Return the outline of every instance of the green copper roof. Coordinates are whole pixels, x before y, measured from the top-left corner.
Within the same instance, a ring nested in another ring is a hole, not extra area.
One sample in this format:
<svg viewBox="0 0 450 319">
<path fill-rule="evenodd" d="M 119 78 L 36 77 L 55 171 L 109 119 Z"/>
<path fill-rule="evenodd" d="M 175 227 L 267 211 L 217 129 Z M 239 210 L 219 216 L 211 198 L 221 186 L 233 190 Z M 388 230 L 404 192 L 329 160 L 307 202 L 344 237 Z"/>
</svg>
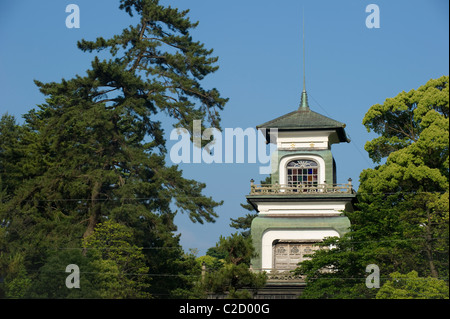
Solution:
<svg viewBox="0 0 450 319">
<path fill-rule="evenodd" d="M 258 129 L 267 129 L 276 128 L 280 131 L 312 130 L 336 130 L 337 133 L 341 142 L 351 142 L 347 137 L 344 129 L 346 125 L 345 124 L 322 115 L 317 112 L 311 111 L 306 101 L 301 103 L 299 109 L 267 122 L 256 127 Z"/>
</svg>

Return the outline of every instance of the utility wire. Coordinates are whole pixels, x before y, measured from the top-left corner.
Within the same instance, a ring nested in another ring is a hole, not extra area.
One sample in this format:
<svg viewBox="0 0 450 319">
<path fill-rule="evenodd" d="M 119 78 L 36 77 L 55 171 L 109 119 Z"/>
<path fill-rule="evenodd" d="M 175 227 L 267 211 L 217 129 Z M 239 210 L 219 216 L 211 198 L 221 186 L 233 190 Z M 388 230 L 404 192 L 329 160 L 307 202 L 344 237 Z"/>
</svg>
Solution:
<svg viewBox="0 0 450 319">
<path fill-rule="evenodd" d="M 150 198 L 144 197 L 146 198 L 103 198 L 105 199 L 99 198 L 94 199 L 86 198 L 79 198 L 73 199 L 69 198 L 47 199 L 26 199 L 21 201 L 51 202 L 61 202 L 68 201 L 66 202 L 80 201 L 80 202 L 84 201 L 88 202 L 99 201 L 138 201 L 153 200 L 156 198 Z M 406 194 L 443 194 L 449 191 L 410 191 L 388 192 L 360 192 L 356 191 L 356 194 L 361 195 L 363 194 L 368 195 L 385 195 Z M 198 196 L 185 196 L 182 198 L 203 198 Z M 4 203 L 8 201 L 3 201 Z"/>
<path fill-rule="evenodd" d="M 202 276 L 201 274 L 196 275 L 188 274 L 179 274 L 157 273 L 139 273 L 117 272 L 98 272 L 80 271 L 80 276 L 81 274 L 110 275 L 115 275 L 138 276 L 142 276 L 165 277 L 194 277 L 198 278 Z M 396 280 L 401 281 L 415 281 L 439 279 L 440 280 L 448 281 L 450 277 L 420 277 L 418 278 L 400 278 Z M 312 279 L 316 280 L 334 280 L 338 279 L 343 280 L 366 280 L 368 277 L 321 277 Z M 61 271 L 43 271 L 46 273 L 63 273 L 67 274 L 69 272 Z M 385 280 L 395 280 L 397 279 L 390 277 L 379 277 L 380 279 Z M 206 268 L 206 272 L 210 273 L 214 273 L 214 270 Z M 44 272 L 39 270 L 29 270 L 35 272 Z M 257 270 L 256 268 L 252 270 Z"/>
<path fill-rule="evenodd" d="M 357 146 L 355 141 L 353 141 L 349 144 L 352 144 L 355 148 L 357 151 L 366 162 L 369 166 L 373 165 L 371 164 L 361 151 L 359 146 L 358 144 Z M 309 94 L 317 105 L 326 113 L 328 117 L 331 117 L 331 115 L 329 115 L 325 108 L 321 106 L 319 102 L 310 94 Z M 347 134 L 350 138 L 352 140 L 351 136 L 350 136 L 347 131 Z"/>
<path fill-rule="evenodd" d="M 47 250 L 85 250 L 83 249 L 90 250 L 131 250 L 135 249 L 144 250 L 152 250 L 175 249 L 183 249 L 182 247 L 172 246 L 157 246 L 153 247 L 139 247 L 135 248 L 115 247 L 86 247 L 88 248 L 80 247 L 51 247 Z M 413 241 L 430 240 L 449 239 L 449 237 L 434 237 L 429 239 L 425 238 L 412 238 L 398 239 L 374 240 L 354 241 L 350 240 L 349 243 L 371 243 L 378 242 L 376 243 L 385 242 L 394 242 L 401 241 L 399 242 L 407 241 L 405 242 Z"/>
</svg>

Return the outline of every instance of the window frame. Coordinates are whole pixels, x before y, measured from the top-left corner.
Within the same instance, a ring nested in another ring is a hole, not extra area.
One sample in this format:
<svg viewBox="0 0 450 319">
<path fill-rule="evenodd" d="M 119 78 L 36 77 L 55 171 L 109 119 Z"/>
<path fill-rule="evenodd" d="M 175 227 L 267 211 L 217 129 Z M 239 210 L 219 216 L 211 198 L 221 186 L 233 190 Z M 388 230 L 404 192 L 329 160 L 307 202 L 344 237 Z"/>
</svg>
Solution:
<svg viewBox="0 0 450 319">
<path fill-rule="evenodd" d="M 319 165 L 316 160 L 304 159 L 294 159 L 287 162 L 286 167 L 286 176 L 287 186 L 292 187 L 318 187 L 319 183 Z M 298 166 L 288 166 L 294 162 L 300 162 Z"/>
<path fill-rule="evenodd" d="M 285 156 L 280 159 L 279 166 L 279 179 L 278 183 L 282 185 L 288 185 L 288 180 L 287 176 L 288 170 L 287 166 L 289 162 L 296 160 L 310 160 L 316 162 L 318 166 L 318 178 L 317 176 L 318 185 L 325 184 L 325 162 L 323 158 L 319 156 L 311 155 L 305 155 L 299 154 L 297 155 L 293 155 Z"/>
</svg>

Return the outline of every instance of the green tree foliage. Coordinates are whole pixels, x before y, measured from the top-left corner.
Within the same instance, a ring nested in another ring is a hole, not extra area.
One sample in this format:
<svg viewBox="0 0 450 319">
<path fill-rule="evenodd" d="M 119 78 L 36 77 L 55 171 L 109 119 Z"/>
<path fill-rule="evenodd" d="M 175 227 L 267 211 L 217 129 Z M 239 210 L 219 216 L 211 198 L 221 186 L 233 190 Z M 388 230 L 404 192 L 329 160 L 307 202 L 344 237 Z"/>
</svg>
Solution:
<svg viewBox="0 0 450 319">
<path fill-rule="evenodd" d="M 406 257 L 408 249 L 413 255 L 415 259 L 401 262 L 405 267 L 425 275 L 448 277 L 448 243 L 449 151 L 449 76 L 429 81 L 418 89 L 400 93 L 395 98 L 387 99 L 383 105 L 374 105 L 367 113 L 363 121 L 368 130 L 372 130 L 382 136 L 367 143 L 365 148 L 374 161 L 387 156 L 386 163 L 375 168 L 363 171 L 360 177 L 361 185 L 359 190 L 363 203 L 373 203 L 372 198 L 380 193 L 394 195 L 382 198 L 395 209 L 389 209 L 394 214 L 388 217 L 388 226 L 395 239 L 408 239 L 401 249 Z"/>
<path fill-rule="evenodd" d="M 4 297 L 9 298 L 16 299 L 25 297 L 26 294 L 31 284 L 31 280 L 28 276 L 25 268 L 23 265 L 23 256 L 18 254 L 14 256 L 10 256 L 8 262 L 7 275 L 5 279 L 6 283 L 4 289 Z"/>
<path fill-rule="evenodd" d="M 258 289 L 264 286 L 266 279 L 265 274 L 261 273 L 255 273 L 250 270 L 250 260 L 254 253 L 254 249 L 250 237 L 235 233 L 228 237 L 221 236 L 214 250 L 212 250 L 213 253 L 224 257 L 224 262 L 220 264 L 217 263 L 218 260 L 215 256 L 216 261 L 210 261 L 215 268 L 209 269 L 202 283 L 203 289 L 206 293 L 219 294 L 226 294 L 228 298 L 237 298 L 248 299 L 253 297 L 253 293 Z"/>
<path fill-rule="evenodd" d="M 0 119 L 0 198 L 2 202 L 9 199 L 14 189 L 20 184 L 21 178 L 20 172 L 15 169 L 16 162 L 23 156 L 20 147 L 20 140 L 23 135 L 21 126 L 17 124 L 15 118 L 5 113 Z"/>
<path fill-rule="evenodd" d="M 351 299 L 374 298 L 376 291 L 369 289 L 365 286 L 365 278 L 368 274 L 364 272 L 367 265 L 374 263 L 373 254 L 370 250 L 364 248 L 366 243 L 354 243 L 349 235 L 342 238 L 334 237 L 327 238 L 319 244 L 320 248 L 309 256 L 313 259 L 303 261 L 294 272 L 295 274 L 306 275 L 306 288 L 300 297 L 306 299 Z"/>
<path fill-rule="evenodd" d="M 45 264 L 37 271 L 37 275 L 32 277 L 32 282 L 24 297 L 29 298 L 34 298 L 67 299 L 90 298 L 101 298 L 101 291 L 104 287 L 97 285 L 100 283 L 98 279 L 100 271 L 100 269 L 93 264 L 94 260 L 86 257 L 80 248 L 75 249 L 60 249 L 49 252 Z M 71 264 L 78 265 L 80 272 L 80 289 L 76 288 L 68 289 L 65 284 L 66 278 L 70 275 L 66 271 L 66 267 Z"/>
<path fill-rule="evenodd" d="M 27 274 L 34 280 L 38 280 L 39 269 L 47 263 L 52 250 L 63 248 L 80 248 L 80 238 L 90 238 L 98 224 L 108 219 L 133 229 L 134 246 L 147 248 L 143 253 L 150 273 L 188 273 L 194 262 L 182 252 L 173 219 L 178 212 L 186 213 L 194 223 L 214 222 L 217 215 L 214 208 L 222 204 L 202 194 L 205 184 L 184 178 L 179 168 L 166 162 L 167 151 L 161 121 L 162 115 L 175 122 L 174 126 L 185 128 L 192 132 L 193 119 L 216 127 L 220 125 L 220 113 L 227 100 L 221 97 L 217 89 L 205 89 L 201 82 L 207 75 L 216 71 L 218 58 L 211 55 L 212 51 L 193 39 L 191 32 L 199 24 L 188 19 L 188 12 L 160 5 L 158 0 L 122 0 L 119 7 L 138 21 L 110 39 L 81 40 L 77 45 L 81 50 L 93 53 L 101 51 L 110 58 L 102 60 L 95 55 L 90 68 L 84 75 L 78 75 L 71 79 L 48 83 L 35 82 L 46 97 L 46 102 L 24 115 L 25 123 L 19 127 L 11 116 L 4 115 L 0 123 L 0 205 L 1 241 L 0 276 L 8 278 L 8 257 L 20 255 Z M 185 279 L 161 277 L 152 281 L 151 289 L 154 296 L 171 296 L 171 291 L 188 283 Z M 110 264 L 111 258 L 106 258 L 103 266 L 115 268 Z"/>
<path fill-rule="evenodd" d="M 250 269 L 250 261 L 255 253 L 250 234 L 251 223 L 257 215 L 254 207 L 249 204 L 241 204 L 241 207 L 249 211 L 244 217 L 239 217 L 235 219 L 231 218 L 230 226 L 241 231 L 228 237 L 221 236 L 219 241 L 216 246 L 208 249 L 206 256 L 202 256 L 196 259 L 200 264 L 204 264 L 208 270 L 208 274 L 204 279 L 201 287 L 205 294 L 211 293 L 216 294 L 227 294 L 227 298 L 237 298 L 248 299 L 253 297 L 253 293 L 264 286 L 266 281 L 266 275 L 262 273 L 253 273 Z M 260 183 L 270 183 L 270 176 Z"/>
<path fill-rule="evenodd" d="M 376 296 L 377 299 L 449 299 L 449 291 L 448 286 L 444 280 L 441 280 L 431 277 L 420 278 L 415 270 L 403 275 L 397 272 L 390 274 L 391 280 L 387 281 L 379 290 Z"/>
<path fill-rule="evenodd" d="M 372 169 L 366 169 L 360 175 L 360 186 L 358 192 L 358 201 L 354 212 L 345 214 L 349 217 L 351 224 L 351 231 L 342 238 L 331 238 L 325 241 L 323 245 L 331 245 L 335 249 L 321 250 L 314 254 L 312 260 L 303 262 L 296 272 L 306 275 L 308 283 L 303 298 L 375 298 L 376 289 L 366 289 L 365 284 L 365 267 L 369 264 L 378 264 L 383 279 L 393 272 L 408 273 L 415 271 L 422 277 L 428 276 L 448 280 L 448 276 L 449 146 L 449 123 L 448 114 L 449 106 L 448 75 L 437 79 L 433 79 L 417 89 L 401 93 L 395 97 L 386 99 L 385 103 L 372 106 L 367 112 L 363 122 L 369 132 L 373 131 L 380 136 L 366 143 L 366 149 L 373 160 L 380 165 Z"/>
<path fill-rule="evenodd" d="M 251 224 L 253 220 L 257 215 L 256 209 L 249 203 L 242 204 L 241 202 L 240 206 L 245 209 L 249 211 L 251 213 L 247 213 L 244 217 L 239 217 L 235 219 L 231 218 L 229 219 L 231 220 L 230 227 L 240 230 L 241 230 L 241 234 L 245 237 L 250 236 L 250 234 Z M 271 184 L 271 176 L 267 176 L 265 179 L 260 181 L 260 184 L 263 185 L 267 184 Z"/>
<path fill-rule="evenodd" d="M 251 213 L 247 213 L 244 217 L 239 217 L 235 219 L 231 218 L 229 219 L 231 220 L 230 227 L 237 229 L 241 229 L 241 234 L 246 237 L 250 236 L 250 232 L 251 224 L 253 220 L 257 215 L 254 208 L 249 204 L 240 204 L 242 208 L 249 210 L 250 212 Z"/>
<path fill-rule="evenodd" d="M 145 263 L 145 258 L 142 249 L 133 244 L 134 240 L 131 229 L 121 224 L 108 220 L 97 225 L 93 233 L 83 240 L 83 246 L 89 253 L 93 265 L 98 271 L 96 278 L 97 284 L 100 288 L 100 296 L 104 298 L 148 298 L 151 296 L 146 292 L 150 286 L 148 273 L 149 269 Z"/>
</svg>

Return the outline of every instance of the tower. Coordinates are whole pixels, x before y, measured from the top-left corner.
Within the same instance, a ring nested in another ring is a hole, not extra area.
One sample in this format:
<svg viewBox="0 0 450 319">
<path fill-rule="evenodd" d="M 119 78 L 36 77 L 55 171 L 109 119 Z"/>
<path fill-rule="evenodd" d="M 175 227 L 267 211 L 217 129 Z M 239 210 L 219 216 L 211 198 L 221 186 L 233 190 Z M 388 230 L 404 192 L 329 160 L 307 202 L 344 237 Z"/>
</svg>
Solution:
<svg viewBox="0 0 450 319">
<path fill-rule="evenodd" d="M 341 237 L 348 229 L 350 225 L 348 218 L 342 215 L 342 211 L 352 211 L 355 195 L 350 178 L 347 184 L 338 184 L 336 178 L 336 165 L 330 148 L 334 143 L 350 142 L 346 135 L 344 124 L 312 111 L 309 107 L 306 90 L 304 88 L 300 105 L 297 110 L 260 125 L 256 128 L 265 132 L 267 142 L 276 143 L 276 150 L 272 155 L 272 165 L 271 184 L 256 185 L 252 179 L 250 194 L 246 196 L 247 200 L 258 212 L 258 216 L 254 218 L 251 227 L 251 235 L 257 255 L 252 261 L 252 269 L 270 272 L 294 270 L 317 246 L 312 245 L 327 237 L 336 236 Z M 273 129 L 278 129 L 275 135 Z"/>
<path fill-rule="evenodd" d="M 319 246 L 313 245 L 328 237 L 341 237 L 349 230 L 350 221 L 342 212 L 352 212 L 356 194 L 352 187 L 350 178 L 346 184 L 337 184 L 336 164 L 331 151 L 331 145 L 341 143 L 350 143 L 345 131 L 345 124 L 312 111 L 309 106 L 305 82 L 305 50 L 304 21 L 303 24 L 303 89 L 299 107 L 294 111 L 257 126 L 265 136 L 267 143 L 276 144 L 276 149 L 271 156 L 271 183 L 258 185 L 251 180 L 250 194 L 245 197 L 258 213 L 251 223 L 251 235 L 256 254 L 252 261 L 252 270 L 257 271 L 265 271 L 268 275 L 268 282 L 260 297 L 265 299 L 264 295 L 288 298 L 294 298 L 300 294 L 304 283 L 303 278 L 293 276 L 290 271 L 298 267 L 298 263 L 304 261 Z"/>
<path fill-rule="evenodd" d="M 346 135 L 344 124 L 315 112 L 310 109 L 306 90 L 304 13 L 303 15 L 303 88 L 299 108 L 294 111 L 257 126 L 265 135 L 267 143 L 274 143 L 277 147 L 271 158 L 272 171 L 270 184 L 256 185 L 252 179 L 250 193 L 246 198 L 259 214 L 253 220 L 251 226 L 251 235 L 256 254 L 252 261 L 252 268 L 256 271 L 265 271 L 270 274 L 293 270 L 318 246 L 313 245 L 327 237 L 341 236 L 349 230 L 350 223 L 348 218 L 342 215 L 342 211 L 352 211 L 356 195 L 349 179 L 347 184 L 337 184 L 336 175 L 336 164 L 331 152 L 331 145 L 350 141 Z"/>
</svg>

